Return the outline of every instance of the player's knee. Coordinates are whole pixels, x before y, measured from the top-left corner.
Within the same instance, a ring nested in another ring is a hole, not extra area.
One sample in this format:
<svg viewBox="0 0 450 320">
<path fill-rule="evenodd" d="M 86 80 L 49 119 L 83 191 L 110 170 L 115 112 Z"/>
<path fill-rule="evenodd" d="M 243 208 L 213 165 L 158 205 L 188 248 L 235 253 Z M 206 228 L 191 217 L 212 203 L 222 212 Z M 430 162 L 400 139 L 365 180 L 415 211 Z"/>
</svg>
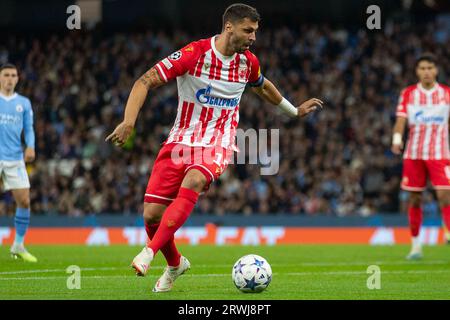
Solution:
<svg viewBox="0 0 450 320">
<path fill-rule="evenodd" d="M 422 195 L 419 193 L 411 193 L 409 201 L 410 205 L 414 207 L 420 207 L 422 202 Z"/>
<path fill-rule="evenodd" d="M 205 176 L 200 172 L 196 170 L 192 170 L 188 176 L 187 175 L 185 179 L 183 182 L 183 187 L 199 192 L 201 192 L 204 188 L 207 182 L 207 180 Z"/>
<path fill-rule="evenodd" d="M 161 218 L 161 216 L 160 216 L 154 212 L 149 210 L 150 211 L 144 211 L 143 216 L 144 219 L 147 224 L 154 224 L 160 222 Z"/>
<path fill-rule="evenodd" d="M 151 204 L 145 203 L 144 206 L 143 217 L 146 223 L 149 224 L 154 224 L 160 222 L 162 215 L 164 211 L 163 211 Z"/>
<path fill-rule="evenodd" d="M 440 191 L 442 192 L 437 192 L 437 197 L 441 208 L 446 207 L 450 205 L 450 193 L 448 192 L 444 192 Z"/>
<path fill-rule="evenodd" d="M 18 207 L 23 208 L 29 208 L 30 206 L 30 199 L 27 197 L 21 197 L 23 198 L 19 198 L 17 202 Z"/>
<path fill-rule="evenodd" d="M 450 206 L 450 200 L 446 199 L 444 201 L 443 199 L 440 203 L 440 207 L 441 209 L 446 207 Z"/>
</svg>

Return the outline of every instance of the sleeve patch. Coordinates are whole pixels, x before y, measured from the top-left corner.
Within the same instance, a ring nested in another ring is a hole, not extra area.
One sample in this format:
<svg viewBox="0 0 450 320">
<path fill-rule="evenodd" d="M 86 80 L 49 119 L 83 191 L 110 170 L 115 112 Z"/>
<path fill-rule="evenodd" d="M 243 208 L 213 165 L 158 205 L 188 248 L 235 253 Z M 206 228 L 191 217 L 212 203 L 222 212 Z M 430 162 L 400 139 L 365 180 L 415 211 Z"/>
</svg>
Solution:
<svg viewBox="0 0 450 320">
<path fill-rule="evenodd" d="M 179 49 L 179 51 L 177 51 L 171 54 L 168 58 L 175 61 L 180 59 L 182 57 L 182 53 Z"/>
<path fill-rule="evenodd" d="M 172 68 L 173 66 L 171 62 L 170 62 L 168 58 L 166 58 L 162 60 L 162 62 L 164 65 L 168 70 Z"/>
</svg>

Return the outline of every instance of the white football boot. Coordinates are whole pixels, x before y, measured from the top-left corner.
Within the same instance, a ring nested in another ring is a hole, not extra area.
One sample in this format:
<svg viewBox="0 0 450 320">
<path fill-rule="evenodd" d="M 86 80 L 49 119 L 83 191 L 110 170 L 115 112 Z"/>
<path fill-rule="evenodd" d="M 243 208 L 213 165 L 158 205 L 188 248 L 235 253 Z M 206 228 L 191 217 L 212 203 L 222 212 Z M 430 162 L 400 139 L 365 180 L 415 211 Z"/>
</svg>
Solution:
<svg viewBox="0 0 450 320">
<path fill-rule="evenodd" d="M 163 275 L 159 278 L 154 287 L 152 291 L 155 292 L 167 292 L 171 290 L 174 282 L 179 276 L 183 274 L 190 269 L 190 263 L 187 258 L 181 255 L 180 261 L 180 265 L 177 267 L 166 266 Z"/>
<path fill-rule="evenodd" d="M 419 260 L 423 258 L 422 247 L 420 241 L 421 240 L 417 237 L 413 237 L 412 240 L 412 247 L 410 252 L 406 258 L 408 260 Z"/>
<path fill-rule="evenodd" d="M 11 257 L 14 259 L 22 259 L 23 261 L 35 263 L 37 262 L 37 258 L 28 252 L 25 248 L 23 244 L 20 244 L 14 243 L 11 248 L 10 251 Z"/>
<path fill-rule="evenodd" d="M 140 253 L 134 258 L 131 265 L 134 270 L 136 271 L 136 275 L 139 276 L 145 276 L 150 266 L 150 264 L 153 259 L 154 255 L 152 249 L 148 248 L 149 247 L 144 247 Z"/>
</svg>

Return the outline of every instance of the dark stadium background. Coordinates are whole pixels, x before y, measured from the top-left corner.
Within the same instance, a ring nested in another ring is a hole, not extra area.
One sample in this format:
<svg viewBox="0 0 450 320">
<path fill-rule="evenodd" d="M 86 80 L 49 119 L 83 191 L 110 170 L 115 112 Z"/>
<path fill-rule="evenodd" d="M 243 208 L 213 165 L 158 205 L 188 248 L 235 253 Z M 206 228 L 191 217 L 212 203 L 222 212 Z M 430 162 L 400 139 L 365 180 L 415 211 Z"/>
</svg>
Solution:
<svg viewBox="0 0 450 320">
<path fill-rule="evenodd" d="M 245 1 L 256 6 L 262 17 L 256 43 L 252 50 L 260 58 L 263 74 L 274 82 L 291 101 L 298 103 L 311 96 L 324 98 L 326 109 L 304 120 L 289 120 L 250 92 L 243 95 L 240 128 L 280 128 L 280 172 L 274 176 L 260 176 L 258 165 L 233 165 L 198 203 L 187 225 L 203 225 L 211 221 L 219 225 L 344 226 L 407 226 L 405 207 L 408 195 L 400 191 L 401 159 L 390 152 L 391 133 L 399 91 L 405 86 L 414 82 L 414 60 L 423 51 L 434 51 L 440 63 L 439 81 L 447 83 L 450 70 L 450 22 L 448 1 L 440 1 L 407 1 Z M 232 1 L 167 1 L 101 0 L 101 21 L 95 25 L 83 22 L 82 29 L 70 31 L 66 27 L 66 8 L 74 1 L 23 1 L 3 0 L 0 5 L 0 63 L 10 61 L 19 67 L 21 79 L 17 91 L 31 98 L 35 114 L 37 160 L 28 166 L 31 182 L 32 226 L 142 226 L 141 216 L 143 196 L 152 163 L 175 118 L 176 104 L 176 82 L 150 93 L 139 117 L 134 141 L 122 150 L 102 141 L 119 122 L 133 81 L 156 62 L 190 41 L 220 33 L 222 12 Z M 15 206 L 10 192 L 0 196 L 0 226 L 12 226 Z M 425 224 L 440 226 L 439 209 L 431 189 L 425 195 Z M 382 30 L 368 30 L 366 8 L 373 3 L 381 7 Z"/>
</svg>

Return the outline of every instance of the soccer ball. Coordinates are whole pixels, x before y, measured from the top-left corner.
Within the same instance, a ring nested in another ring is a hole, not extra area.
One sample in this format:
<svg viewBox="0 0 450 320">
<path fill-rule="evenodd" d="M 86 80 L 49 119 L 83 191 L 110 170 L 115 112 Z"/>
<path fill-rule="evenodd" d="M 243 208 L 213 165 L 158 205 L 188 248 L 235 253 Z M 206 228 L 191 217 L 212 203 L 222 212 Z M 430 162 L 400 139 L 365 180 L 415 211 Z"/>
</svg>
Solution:
<svg viewBox="0 0 450 320">
<path fill-rule="evenodd" d="M 272 270 L 268 262 L 261 256 L 253 254 L 249 254 L 240 258 L 234 265 L 232 271 L 232 279 L 236 287 L 241 291 L 247 293 L 255 293 L 264 291 L 270 283 L 272 278 Z"/>
</svg>

